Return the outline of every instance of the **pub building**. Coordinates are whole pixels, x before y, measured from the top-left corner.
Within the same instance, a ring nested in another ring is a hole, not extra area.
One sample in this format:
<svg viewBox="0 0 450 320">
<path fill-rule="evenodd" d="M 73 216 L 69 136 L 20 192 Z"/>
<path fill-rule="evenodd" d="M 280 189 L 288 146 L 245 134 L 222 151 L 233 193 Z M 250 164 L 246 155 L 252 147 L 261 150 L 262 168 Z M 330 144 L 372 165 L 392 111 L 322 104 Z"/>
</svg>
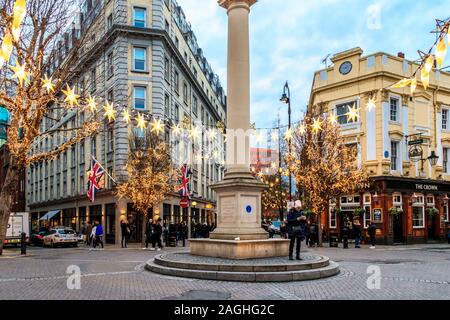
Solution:
<svg viewBox="0 0 450 320">
<path fill-rule="evenodd" d="M 445 240 L 449 221 L 450 166 L 450 72 L 435 69 L 431 70 L 429 87 L 425 90 L 419 79 L 417 89 L 412 92 L 410 87 L 393 89 L 392 85 L 403 79 L 410 77 L 419 66 L 416 62 L 406 59 L 402 52 L 396 55 L 380 52 L 363 55 L 362 48 L 354 48 L 331 56 L 332 65 L 315 73 L 308 108 L 308 115 L 335 115 L 340 128 L 340 134 L 344 143 L 357 151 L 356 161 L 359 168 L 366 171 L 370 178 L 367 190 L 359 194 L 345 195 L 333 200 L 322 218 L 325 236 L 342 236 L 342 228 L 346 216 L 351 222 L 356 215 L 363 226 L 363 240 L 367 240 L 367 229 L 372 220 L 377 226 L 376 236 L 378 244 L 403 244 L 426 243 Z M 357 117 L 348 117 L 350 108 L 357 110 Z"/>
<path fill-rule="evenodd" d="M 326 234 L 341 236 L 345 216 L 352 222 L 355 217 L 355 213 L 361 207 L 359 218 L 363 231 L 363 238 L 368 238 L 367 230 L 372 220 L 377 226 L 376 239 L 377 244 L 405 244 L 432 243 L 445 240 L 449 216 L 449 207 L 450 182 L 440 182 L 423 179 L 415 179 L 387 176 L 380 176 L 372 179 L 372 187 L 370 191 L 356 195 L 343 196 L 337 201 L 332 201 L 327 219 L 328 220 Z M 400 212 L 395 214 L 393 208 Z"/>
</svg>

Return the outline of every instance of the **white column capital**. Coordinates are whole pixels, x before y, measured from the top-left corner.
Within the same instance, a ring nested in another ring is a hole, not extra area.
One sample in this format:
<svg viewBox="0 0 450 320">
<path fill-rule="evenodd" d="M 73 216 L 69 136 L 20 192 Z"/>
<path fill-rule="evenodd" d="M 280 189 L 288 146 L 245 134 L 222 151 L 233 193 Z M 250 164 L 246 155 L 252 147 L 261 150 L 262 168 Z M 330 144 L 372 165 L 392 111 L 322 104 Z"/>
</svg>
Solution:
<svg viewBox="0 0 450 320">
<path fill-rule="evenodd" d="M 250 10 L 250 7 L 258 1 L 259 0 L 218 0 L 219 5 L 229 11 L 232 9 L 240 7 L 248 8 L 246 9 Z"/>
</svg>

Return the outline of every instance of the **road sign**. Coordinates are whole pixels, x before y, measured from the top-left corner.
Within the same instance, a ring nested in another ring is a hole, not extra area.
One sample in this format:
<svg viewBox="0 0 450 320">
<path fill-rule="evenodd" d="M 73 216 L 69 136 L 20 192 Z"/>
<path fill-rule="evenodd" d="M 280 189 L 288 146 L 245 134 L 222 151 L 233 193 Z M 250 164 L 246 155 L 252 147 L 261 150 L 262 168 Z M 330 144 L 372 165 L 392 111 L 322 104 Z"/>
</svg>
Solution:
<svg viewBox="0 0 450 320">
<path fill-rule="evenodd" d="M 412 140 L 408 142 L 409 147 L 410 146 L 415 145 L 420 145 L 424 143 L 424 140 L 422 139 L 415 139 L 417 140 Z"/>
<path fill-rule="evenodd" d="M 185 208 L 189 207 L 189 199 L 185 198 L 182 198 L 180 201 L 180 207 Z"/>
</svg>

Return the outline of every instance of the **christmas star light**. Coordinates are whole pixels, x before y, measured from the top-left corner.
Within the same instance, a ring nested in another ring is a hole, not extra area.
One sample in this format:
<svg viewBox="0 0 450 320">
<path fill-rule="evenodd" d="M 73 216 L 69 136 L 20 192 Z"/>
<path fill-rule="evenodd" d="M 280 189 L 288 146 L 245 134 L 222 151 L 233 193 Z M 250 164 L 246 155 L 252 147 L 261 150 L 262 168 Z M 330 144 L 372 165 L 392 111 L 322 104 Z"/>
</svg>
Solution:
<svg viewBox="0 0 450 320">
<path fill-rule="evenodd" d="M 122 116 L 127 124 L 130 123 L 131 119 L 131 117 L 129 109 L 125 109 L 122 113 Z"/>
<path fill-rule="evenodd" d="M 151 128 L 152 126 L 151 132 L 156 132 L 158 134 L 162 133 L 164 129 L 164 125 L 161 120 L 161 119 L 156 120 L 155 118 L 151 124 Z"/>
<path fill-rule="evenodd" d="M 347 114 L 349 122 L 351 121 L 356 122 L 358 117 L 359 117 L 359 110 L 355 104 L 351 107 L 348 106 L 349 112 Z"/>
<path fill-rule="evenodd" d="M 372 110 L 376 108 L 376 98 L 374 97 L 370 97 L 368 100 L 368 102 L 366 106 L 366 110 L 370 112 Z"/>
<path fill-rule="evenodd" d="M 20 65 L 17 61 L 16 66 L 11 67 L 11 68 L 14 72 L 14 76 L 13 74 L 12 78 L 17 78 L 19 82 L 19 85 L 22 86 L 24 81 L 28 81 L 28 77 L 30 73 L 27 71 L 26 70 L 26 64 Z"/>
<path fill-rule="evenodd" d="M 405 78 L 392 85 L 392 88 L 402 88 L 407 86 L 410 85 L 411 81 L 411 79 Z"/>
<path fill-rule="evenodd" d="M 87 108 L 91 111 L 89 112 L 93 113 L 97 111 L 97 105 L 95 97 L 93 97 L 89 95 L 88 99 L 87 100 Z"/>
<path fill-rule="evenodd" d="M 116 118 L 116 110 L 114 110 L 114 103 L 112 103 L 110 104 L 107 100 L 104 108 L 105 113 L 104 116 L 108 118 L 109 121 L 115 120 Z"/>
<path fill-rule="evenodd" d="M 338 119 L 336 114 L 332 113 L 330 114 L 328 119 L 331 124 L 337 124 L 338 122 L 338 120 L 336 119 Z"/>
<path fill-rule="evenodd" d="M 66 96 L 64 102 L 66 102 L 72 107 L 75 105 L 79 105 L 78 101 L 79 95 L 75 94 L 75 87 L 72 88 L 71 89 L 67 83 L 67 89 L 62 91 Z"/>
<path fill-rule="evenodd" d="M 424 67 L 427 73 L 430 73 L 432 70 L 434 63 L 434 57 L 431 53 L 426 59 L 425 62 Z"/>
<path fill-rule="evenodd" d="M 210 140 L 214 140 L 217 134 L 216 130 L 212 129 L 209 129 L 207 133 L 208 139 Z"/>
<path fill-rule="evenodd" d="M 416 90 L 417 86 L 417 79 L 415 78 L 413 78 L 411 84 L 411 96 L 413 95 Z"/>
<path fill-rule="evenodd" d="M 271 168 L 274 169 L 276 169 L 277 165 L 275 162 L 272 162 L 271 164 Z"/>
<path fill-rule="evenodd" d="M 259 131 L 256 136 L 256 139 L 258 143 L 263 143 L 264 139 L 264 137 L 262 131 Z"/>
<path fill-rule="evenodd" d="M 286 131 L 285 135 L 285 139 L 286 141 L 290 141 L 291 140 L 293 136 L 293 132 L 292 128 L 290 128 Z"/>
<path fill-rule="evenodd" d="M 322 126 L 321 128 L 322 123 L 320 119 L 321 118 L 316 118 L 318 119 L 314 119 L 314 122 L 312 126 L 312 130 L 314 133 L 318 133 L 321 129 L 322 131 Z"/>
<path fill-rule="evenodd" d="M 436 46 L 436 51 L 435 53 L 436 57 L 436 61 L 439 68 L 441 68 L 445 59 L 447 52 L 447 47 L 446 42 L 444 37 L 441 37 L 440 40 Z"/>
<path fill-rule="evenodd" d="M 427 90 L 428 87 L 430 82 L 430 73 L 426 71 L 426 69 L 427 68 L 423 67 L 421 69 L 421 78 L 422 84 L 425 90 Z"/>
<path fill-rule="evenodd" d="M 179 136 L 180 135 L 182 131 L 182 127 L 178 124 L 176 124 L 176 125 L 172 127 L 172 132 L 175 136 Z"/>
<path fill-rule="evenodd" d="M 146 122 L 144 118 L 144 115 L 143 114 L 139 114 L 138 117 L 137 124 L 137 128 L 142 129 L 140 130 L 145 130 L 146 128 Z"/>
<path fill-rule="evenodd" d="M 218 159 L 219 155 L 218 151 L 216 150 L 214 150 L 213 154 L 213 158 L 216 159 Z"/>
<path fill-rule="evenodd" d="M 198 154 L 197 152 L 196 159 L 198 162 L 202 161 L 203 157 L 201 152 L 199 152 Z"/>
<path fill-rule="evenodd" d="M 48 94 L 52 92 L 54 92 L 54 86 L 52 82 L 52 78 L 49 79 L 46 74 L 44 78 L 42 78 L 43 83 L 42 87 L 46 90 Z"/>
<path fill-rule="evenodd" d="M 190 131 L 189 129 L 189 137 L 194 141 L 198 140 L 198 139 L 200 135 L 200 130 L 198 126 L 194 126 Z"/>
<path fill-rule="evenodd" d="M 26 15 L 26 0 L 16 0 L 16 1 L 13 8 L 13 16 L 14 22 L 18 23 L 20 25 L 25 17 Z"/>
<path fill-rule="evenodd" d="M 306 126 L 303 124 L 301 124 L 299 128 L 299 132 L 301 136 L 302 135 L 306 133 Z"/>
<path fill-rule="evenodd" d="M 262 178 L 264 176 L 263 172 L 260 172 L 256 175 L 258 175 L 258 177 Z"/>
<path fill-rule="evenodd" d="M 8 32 L 6 32 L 3 39 L 2 46 L 0 52 L 0 67 L 2 67 L 4 63 L 8 63 L 9 60 L 13 49 L 12 42 L 11 34 Z"/>
<path fill-rule="evenodd" d="M 274 131 L 271 133 L 271 140 L 274 142 L 278 140 L 278 133 Z"/>
</svg>

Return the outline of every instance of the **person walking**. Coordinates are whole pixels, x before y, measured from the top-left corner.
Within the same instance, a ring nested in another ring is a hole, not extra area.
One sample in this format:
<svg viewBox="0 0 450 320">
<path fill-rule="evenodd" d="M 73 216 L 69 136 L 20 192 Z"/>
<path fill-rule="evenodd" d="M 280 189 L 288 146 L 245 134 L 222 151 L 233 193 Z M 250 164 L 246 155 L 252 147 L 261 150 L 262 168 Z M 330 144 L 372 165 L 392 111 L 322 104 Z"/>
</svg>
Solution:
<svg viewBox="0 0 450 320">
<path fill-rule="evenodd" d="M 163 231 L 163 228 L 161 223 L 163 219 L 159 218 L 156 223 L 152 224 L 153 228 L 152 233 L 153 231 L 152 242 L 152 249 L 150 250 L 155 250 L 156 248 L 156 244 L 158 244 L 157 252 L 158 251 L 160 251 L 163 247 L 161 239 Z"/>
<path fill-rule="evenodd" d="M 184 248 L 186 244 L 185 242 L 188 235 L 188 227 L 184 221 L 180 224 L 180 234 L 183 246 Z"/>
<path fill-rule="evenodd" d="M 343 226 L 342 227 L 341 232 L 343 243 L 343 247 L 344 249 L 348 249 L 349 230 L 348 225 L 348 220 L 347 216 L 344 220 Z"/>
<path fill-rule="evenodd" d="M 91 230 L 90 239 L 89 245 L 93 245 L 95 249 L 94 243 L 95 245 L 96 237 L 96 232 L 97 226 L 94 220 L 93 225 Z"/>
<path fill-rule="evenodd" d="M 130 229 L 128 220 L 125 219 L 121 221 L 121 236 L 122 234 L 121 243 L 121 247 L 123 248 L 127 248 L 128 241 L 130 233 Z"/>
<path fill-rule="evenodd" d="M 375 249 L 375 242 L 376 228 L 376 224 L 372 221 L 369 227 L 368 228 L 368 232 L 370 239 L 371 246 L 370 249 Z"/>
<path fill-rule="evenodd" d="M 302 204 L 300 200 L 296 200 L 294 204 L 294 208 L 290 210 L 287 217 L 288 225 L 288 230 L 290 242 L 289 249 L 289 259 L 294 260 L 293 256 L 293 252 L 295 241 L 296 243 L 296 260 L 302 260 L 300 256 L 301 243 L 305 238 L 305 232 L 306 216 L 304 216 L 301 210 L 302 208 Z"/>
<path fill-rule="evenodd" d="M 104 248 L 103 235 L 104 235 L 102 226 L 97 220 L 96 222 L 95 239 L 94 243 L 94 247 L 95 249 L 98 244 L 101 244 L 101 247 Z"/>
<path fill-rule="evenodd" d="M 92 229 L 93 227 L 90 221 L 89 221 L 86 226 L 85 237 L 85 244 L 88 246 L 90 246 L 92 238 L 91 237 Z"/>
<path fill-rule="evenodd" d="M 361 236 L 362 234 L 361 225 L 358 219 L 355 219 L 353 222 L 353 229 L 355 241 L 355 248 L 361 248 L 360 246 Z"/>
<path fill-rule="evenodd" d="M 273 238 L 275 233 L 274 227 L 272 221 L 269 221 L 268 229 L 269 237 L 269 238 Z"/>
<path fill-rule="evenodd" d="M 146 228 L 146 236 L 145 245 L 145 249 L 148 249 L 149 243 L 152 243 L 153 231 L 153 219 L 150 218 L 147 223 Z"/>
</svg>

